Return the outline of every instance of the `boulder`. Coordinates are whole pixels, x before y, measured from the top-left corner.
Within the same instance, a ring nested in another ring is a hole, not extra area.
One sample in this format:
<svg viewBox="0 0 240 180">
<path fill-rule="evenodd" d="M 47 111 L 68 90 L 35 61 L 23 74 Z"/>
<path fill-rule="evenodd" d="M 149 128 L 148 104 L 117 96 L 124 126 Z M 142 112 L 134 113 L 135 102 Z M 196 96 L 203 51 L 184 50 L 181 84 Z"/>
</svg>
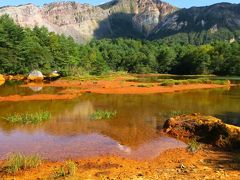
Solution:
<svg viewBox="0 0 240 180">
<path fill-rule="evenodd" d="M 174 117 L 167 120 L 164 125 L 164 131 L 170 135 L 184 140 L 185 139 L 190 139 L 195 138 L 200 142 L 213 145 L 224 149 L 232 150 L 236 149 L 240 149 L 240 127 L 235 126 L 226 124 L 221 120 L 211 116 L 205 116 L 198 114 L 192 114 L 188 115 L 183 115 Z"/>
<path fill-rule="evenodd" d="M 1 73 L 0 75 L 0 81 L 5 81 L 5 79 L 3 75 Z"/>
<path fill-rule="evenodd" d="M 42 81 L 44 78 L 43 74 L 39 71 L 38 70 L 34 70 L 29 73 L 31 74 L 29 74 L 27 79 L 31 81 Z"/>
</svg>

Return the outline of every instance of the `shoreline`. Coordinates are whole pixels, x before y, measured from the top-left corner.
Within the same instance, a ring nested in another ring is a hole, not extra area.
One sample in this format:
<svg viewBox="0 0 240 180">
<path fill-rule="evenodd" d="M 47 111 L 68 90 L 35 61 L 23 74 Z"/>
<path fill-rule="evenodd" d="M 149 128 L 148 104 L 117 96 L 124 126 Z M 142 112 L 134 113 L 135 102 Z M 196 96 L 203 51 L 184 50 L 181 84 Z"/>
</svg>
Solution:
<svg viewBox="0 0 240 180">
<path fill-rule="evenodd" d="M 220 147 L 207 143 L 201 143 L 198 150 L 194 152 L 189 151 L 188 148 L 181 148 L 169 149 L 160 153 L 156 158 L 147 160 L 135 160 L 130 158 L 112 155 L 95 156 L 81 159 L 78 158 L 68 159 L 76 164 L 76 171 L 70 178 L 75 179 L 83 178 L 84 179 L 165 179 L 197 179 L 226 179 L 237 180 L 240 175 L 240 151 L 227 151 Z M 235 138 L 237 132 L 240 132 L 239 127 L 234 126 L 222 123 L 222 121 L 211 116 L 205 116 L 195 113 L 195 114 L 175 116 L 166 121 L 163 129 L 159 130 L 159 134 L 162 134 L 177 138 L 184 142 L 189 142 L 190 139 L 199 136 L 196 134 L 191 135 L 182 131 L 187 131 L 186 127 L 189 125 L 198 126 L 205 125 L 211 129 L 211 127 L 222 128 L 216 125 L 226 126 L 230 130 L 226 130 Z M 59 160 L 57 161 L 43 160 L 41 164 L 37 167 L 19 171 L 15 174 L 7 174 L 3 167 L 7 160 L 0 161 L 0 177 L 8 179 L 54 179 L 54 176 L 57 170 L 61 169 L 68 160 Z M 67 175 L 59 178 L 67 178 L 69 177 Z M 188 121 L 188 124 L 180 124 Z M 219 131 L 219 136 L 223 132 Z M 211 135 L 212 131 L 207 133 Z"/>
<path fill-rule="evenodd" d="M 34 101 L 55 100 L 71 100 L 80 96 L 85 93 L 101 94 L 120 95 L 144 95 L 153 94 L 172 93 L 181 92 L 185 91 L 207 89 L 228 88 L 229 88 L 234 85 L 229 86 L 229 85 L 206 84 L 205 84 L 196 84 L 192 85 L 179 85 L 172 87 L 158 87 L 156 86 L 147 88 L 145 87 L 122 87 L 124 88 L 118 87 L 102 88 L 76 89 L 68 89 L 60 91 L 59 94 L 37 94 L 26 96 L 14 95 L 4 96 L 0 96 L 0 102 L 9 102 L 30 101 Z M 65 86 L 56 86 L 59 87 L 67 87 Z M 24 87 L 29 87 L 26 85 L 24 85 Z M 71 86 L 66 86 L 69 87 L 73 87 Z"/>
<path fill-rule="evenodd" d="M 77 171 L 72 178 L 97 179 L 101 178 L 106 179 L 136 179 L 140 178 L 155 179 L 159 178 L 163 179 L 176 178 L 187 179 L 192 178 L 199 179 L 209 177 L 206 179 L 213 179 L 218 178 L 236 180 L 240 175 L 239 166 L 238 162 L 234 161 L 234 157 L 240 154 L 229 152 L 224 152 L 218 149 L 216 149 L 210 146 L 204 146 L 203 148 L 194 154 L 190 153 L 185 148 L 179 148 L 165 151 L 153 160 L 144 160 L 146 161 L 133 160 L 116 156 L 100 156 L 83 159 L 75 159 L 71 160 L 77 164 Z M 12 178 L 14 177 L 18 179 L 25 178 L 34 179 L 41 178 L 39 179 L 50 178 L 54 175 L 54 170 L 61 168 L 64 164 L 64 161 L 51 162 L 46 160 L 39 167 L 26 170 L 22 170 L 13 175 L 4 173 L 0 171 L 0 177 L 8 178 Z M 4 161 L 0 161 L 0 165 L 3 165 Z"/>
<path fill-rule="evenodd" d="M 19 86 L 22 87 L 61 87 L 67 89 L 62 90 L 56 94 L 38 94 L 22 96 L 18 95 L 0 96 L 0 102 L 9 102 L 7 101 L 14 102 L 21 101 L 44 100 L 70 100 L 75 98 L 79 96 L 84 93 L 107 94 L 132 95 L 134 94 L 139 95 L 167 93 L 181 92 L 184 91 L 202 89 L 227 88 L 229 88 L 236 85 L 232 84 L 227 84 L 223 85 L 217 84 L 185 84 L 169 86 L 162 86 L 157 83 L 148 83 L 134 82 L 126 81 L 126 78 L 119 77 L 113 80 L 88 80 L 84 81 L 76 80 L 59 80 L 48 83 L 30 83 Z"/>
</svg>

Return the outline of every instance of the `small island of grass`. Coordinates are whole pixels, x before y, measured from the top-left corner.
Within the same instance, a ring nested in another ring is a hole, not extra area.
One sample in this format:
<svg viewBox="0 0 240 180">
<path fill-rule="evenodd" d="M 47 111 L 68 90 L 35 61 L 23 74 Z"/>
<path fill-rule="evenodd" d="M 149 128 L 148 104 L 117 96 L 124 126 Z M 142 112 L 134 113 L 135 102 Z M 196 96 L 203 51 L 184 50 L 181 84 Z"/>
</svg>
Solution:
<svg viewBox="0 0 240 180">
<path fill-rule="evenodd" d="M 117 115 L 117 112 L 115 111 L 99 110 L 95 111 L 95 112 L 91 114 L 90 118 L 92 119 L 90 120 L 107 120 L 111 119 Z"/>
<path fill-rule="evenodd" d="M 19 114 L 15 114 L 2 118 L 4 119 L 8 122 L 10 123 L 19 124 L 37 124 L 41 122 L 43 122 L 49 120 L 51 117 L 51 113 L 47 111 L 41 111 L 43 112 L 29 113 Z"/>
</svg>

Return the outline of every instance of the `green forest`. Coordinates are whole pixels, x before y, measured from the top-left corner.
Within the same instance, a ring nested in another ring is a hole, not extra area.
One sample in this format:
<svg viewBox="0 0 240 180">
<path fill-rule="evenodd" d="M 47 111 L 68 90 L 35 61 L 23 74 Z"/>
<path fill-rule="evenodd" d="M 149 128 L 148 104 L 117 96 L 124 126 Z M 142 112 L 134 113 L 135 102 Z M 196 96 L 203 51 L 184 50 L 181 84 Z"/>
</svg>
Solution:
<svg viewBox="0 0 240 180">
<path fill-rule="evenodd" d="M 160 73 L 183 74 L 205 74 L 228 75 L 240 75 L 240 44 L 237 42 L 231 43 L 224 41 L 218 41 L 199 46 L 175 42 L 147 41 L 120 38 L 116 39 L 111 39 L 93 40 L 87 44 L 81 45 L 76 43 L 72 38 L 50 32 L 44 27 L 36 27 L 32 29 L 19 27 L 13 20 L 6 15 L 0 17 L 0 73 L 5 74 L 26 74 L 35 69 L 41 70 L 44 74 L 56 70 L 60 72 L 63 76 L 82 75 L 86 74 L 97 75 L 113 71 L 124 71 L 132 73 Z"/>
</svg>

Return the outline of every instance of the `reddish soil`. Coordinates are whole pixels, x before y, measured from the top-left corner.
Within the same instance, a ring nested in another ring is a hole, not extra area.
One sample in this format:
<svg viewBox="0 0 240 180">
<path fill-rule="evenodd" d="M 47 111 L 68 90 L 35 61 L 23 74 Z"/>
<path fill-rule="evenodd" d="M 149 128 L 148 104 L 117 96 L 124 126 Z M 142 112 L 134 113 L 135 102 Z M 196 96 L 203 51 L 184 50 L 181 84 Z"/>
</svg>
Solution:
<svg viewBox="0 0 240 180">
<path fill-rule="evenodd" d="M 228 85 L 206 84 L 195 84 L 181 85 L 177 85 L 169 87 L 165 86 L 159 86 L 159 83 L 148 83 L 128 82 L 121 79 L 117 79 L 115 80 L 109 80 L 87 81 L 72 81 L 60 80 L 53 82 L 49 84 L 43 84 L 43 86 L 60 87 L 73 87 L 78 88 L 78 90 L 74 89 L 72 91 L 82 93 L 87 92 L 105 94 L 138 94 L 159 93 L 166 93 L 180 91 L 188 90 L 201 89 L 207 89 L 216 88 L 229 87 Z M 28 84 L 23 86 L 29 86 L 39 86 L 39 84 Z M 69 89 L 61 92 L 63 93 L 68 92 L 66 93 L 72 92 Z"/>
<path fill-rule="evenodd" d="M 72 99 L 78 96 L 83 93 L 88 93 L 111 94 L 138 94 L 161 93 L 170 93 L 179 91 L 199 89 L 224 88 L 222 87 L 229 88 L 229 85 L 205 84 L 190 84 L 186 85 L 164 86 L 159 86 L 159 83 L 149 83 L 129 82 L 125 79 L 130 77 L 118 77 L 113 80 L 89 80 L 85 81 L 73 80 L 59 80 L 49 83 L 29 83 L 21 86 L 24 87 L 32 87 L 36 86 L 47 87 L 61 87 L 70 88 L 59 92 L 61 94 L 38 94 L 27 96 L 12 95 L 5 97 L 0 97 L 0 102 L 7 101 L 21 101 L 44 100 L 65 100 Z"/>
<path fill-rule="evenodd" d="M 139 161 L 110 156 L 108 157 L 97 157 L 81 160 L 74 160 L 76 163 L 78 168 L 74 176 L 69 178 L 76 179 L 212 179 L 237 180 L 240 176 L 240 160 L 236 158 L 239 154 L 224 152 L 214 149 L 211 147 L 203 147 L 201 150 L 194 154 L 190 153 L 185 149 L 176 149 L 167 151 L 163 153 L 155 159 L 150 161 Z M 3 172 L 0 171 L 0 178 L 3 177 L 7 179 L 29 179 L 50 179 L 54 177 L 54 172 L 62 166 L 64 162 L 44 162 L 41 166 L 37 168 L 19 172 L 15 176 L 11 175 L 7 175 Z"/>
</svg>

